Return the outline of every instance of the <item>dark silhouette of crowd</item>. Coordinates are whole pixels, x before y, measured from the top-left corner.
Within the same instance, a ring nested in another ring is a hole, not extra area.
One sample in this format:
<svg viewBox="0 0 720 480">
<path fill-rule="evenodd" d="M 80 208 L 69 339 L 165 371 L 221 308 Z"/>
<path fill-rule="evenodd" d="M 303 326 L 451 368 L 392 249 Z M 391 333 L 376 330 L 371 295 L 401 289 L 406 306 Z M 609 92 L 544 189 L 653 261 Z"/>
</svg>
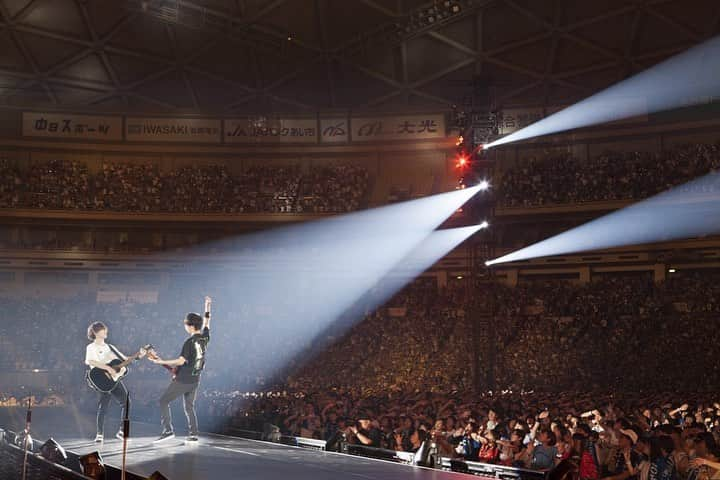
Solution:
<svg viewBox="0 0 720 480">
<path fill-rule="evenodd" d="M 231 173 L 225 165 L 196 165 L 161 171 L 157 165 L 148 163 L 103 163 L 98 172 L 90 172 L 87 165 L 78 161 L 60 160 L 34 163 L 27 169 L 18 169 L 8 161 L 0 159 L 0 208 L 20 208 L 133 212 L 211 213 L 338 213 L 356 210 L 365 205 L 369 179 L 368 171 L 358 166 L 342 164 L 311 167 L 303 170 L 298 166 L 252 166 L 239 173 Z"/>
<path fill-rule="evenodd" d="M 712 144 L 694 144 L 676 147 L 662 152 L 608 152 L 596 157 L 585 160 L 578 159 L 569 154 L 551 155 L 541 158 L 535 157 L 524 159 L 517 165 L 503 172 L 501 179 L 497 180 L 499 204 L 509 207 L 527 207 L 556 204 L 576 204 L 590 202 L 628 200 L 640 200 L 695 179 L 720 168 L 720 143 Z"/>
</svg>

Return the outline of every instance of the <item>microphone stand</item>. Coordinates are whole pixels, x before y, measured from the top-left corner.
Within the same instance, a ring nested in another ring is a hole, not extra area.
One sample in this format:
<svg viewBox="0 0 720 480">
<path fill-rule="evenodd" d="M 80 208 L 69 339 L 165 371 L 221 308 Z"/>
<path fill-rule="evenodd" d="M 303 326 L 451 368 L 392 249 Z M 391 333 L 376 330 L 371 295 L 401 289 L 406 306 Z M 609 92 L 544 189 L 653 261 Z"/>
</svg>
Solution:
<svg viewBox="0 0 720 480">
<path fill-rule="evenodd" d="M 28 406 L 26 416 L 26 423 L 24 441 L 24 455 L 22 475 L 22 480 L 26 480 L 27 470 L 28 448 L 28 443 L 32 441 L 30 434 L 31 419 L 32 409 L 32 395 L 31 391 L 28 400 Z"/>
<path fill-rule="evenodd" d="M 124 415 L 123 420 L 123 444 L 122 461 L 121 480 L 126 480 L 126 463 L 127 445 L 130 432 L 129 411 L 129 391 L 126 396 L 125 403 Z"/>
</svg>

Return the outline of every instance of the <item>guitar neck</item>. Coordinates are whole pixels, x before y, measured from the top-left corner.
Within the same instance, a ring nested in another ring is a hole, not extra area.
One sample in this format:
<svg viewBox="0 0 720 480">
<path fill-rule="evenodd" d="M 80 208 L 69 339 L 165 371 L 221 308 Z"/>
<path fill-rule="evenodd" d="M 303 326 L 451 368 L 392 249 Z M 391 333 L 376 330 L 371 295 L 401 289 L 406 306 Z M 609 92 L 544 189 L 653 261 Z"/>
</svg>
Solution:
<svg viewBox="0 0 720 480">
<path fill-rule="evenodd" d="M 137 353 L 129 357 L 125 360 L 121 362 L 121 363 L 117 365 L 117 368 L 122 368 L 128 365 L 133 361 L 139 356 L 139 353 Z"/>
</svg>

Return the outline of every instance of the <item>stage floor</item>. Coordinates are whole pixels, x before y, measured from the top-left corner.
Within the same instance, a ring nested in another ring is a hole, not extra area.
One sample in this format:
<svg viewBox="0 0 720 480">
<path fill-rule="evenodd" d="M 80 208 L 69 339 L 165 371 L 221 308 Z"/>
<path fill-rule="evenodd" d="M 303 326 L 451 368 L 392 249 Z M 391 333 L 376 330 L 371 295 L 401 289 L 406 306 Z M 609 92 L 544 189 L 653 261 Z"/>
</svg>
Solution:
<svg viewBox="0 0 720 480">
<path fill-rule="evenodd" d="M 158 426 L 133 422 L 128 447 L 127 471 L 146 476 L 157 470 L 171 480 L 207 479 L 214 478 L 272 479 L 276 478 L 309 479 L 335 479 L 339 477 L 385 480 L 421 479 L 468 479 L 466 475 L 335 453 L 317 451 L 263 442 L 210 434 L 202 434 L 198 445 L 186 446 L 182 436 L 156 447 L 152 442 L 157 436 L 159 430 Z M 81 454 L 99 450 L 105 462 L 119 468 L 122 460 L 122 442 L 112 437 L 101 444 L 94 444 L 94 418 L 66 409 L 37 409 L 33 414 L 33 438 L 43 441 L 51 436 L 66 449 Z M 10 424 L 0 425 L 14 429 L 24 421 L 24 412 L 18 409 L 11 414 Z M 178 424 L 184 420 L 178 419 Z"/>
</svg>

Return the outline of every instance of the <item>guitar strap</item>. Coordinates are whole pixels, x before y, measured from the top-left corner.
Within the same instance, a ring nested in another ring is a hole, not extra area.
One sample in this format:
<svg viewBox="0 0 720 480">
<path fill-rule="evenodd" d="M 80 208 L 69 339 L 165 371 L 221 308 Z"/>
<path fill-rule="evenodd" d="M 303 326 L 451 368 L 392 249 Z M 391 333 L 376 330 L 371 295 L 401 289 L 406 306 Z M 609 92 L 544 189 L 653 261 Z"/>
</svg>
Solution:
<svg viewBox="0 0 720 480">
<path fill-rule="evenodd" d="M 115 348 L 115 347 L 108 343 L 109 344 L 107 344 L 110 349 L 115 355 L 119 360 L 123 361 L 124 359 L 124 358 Z"/>
</svg>

